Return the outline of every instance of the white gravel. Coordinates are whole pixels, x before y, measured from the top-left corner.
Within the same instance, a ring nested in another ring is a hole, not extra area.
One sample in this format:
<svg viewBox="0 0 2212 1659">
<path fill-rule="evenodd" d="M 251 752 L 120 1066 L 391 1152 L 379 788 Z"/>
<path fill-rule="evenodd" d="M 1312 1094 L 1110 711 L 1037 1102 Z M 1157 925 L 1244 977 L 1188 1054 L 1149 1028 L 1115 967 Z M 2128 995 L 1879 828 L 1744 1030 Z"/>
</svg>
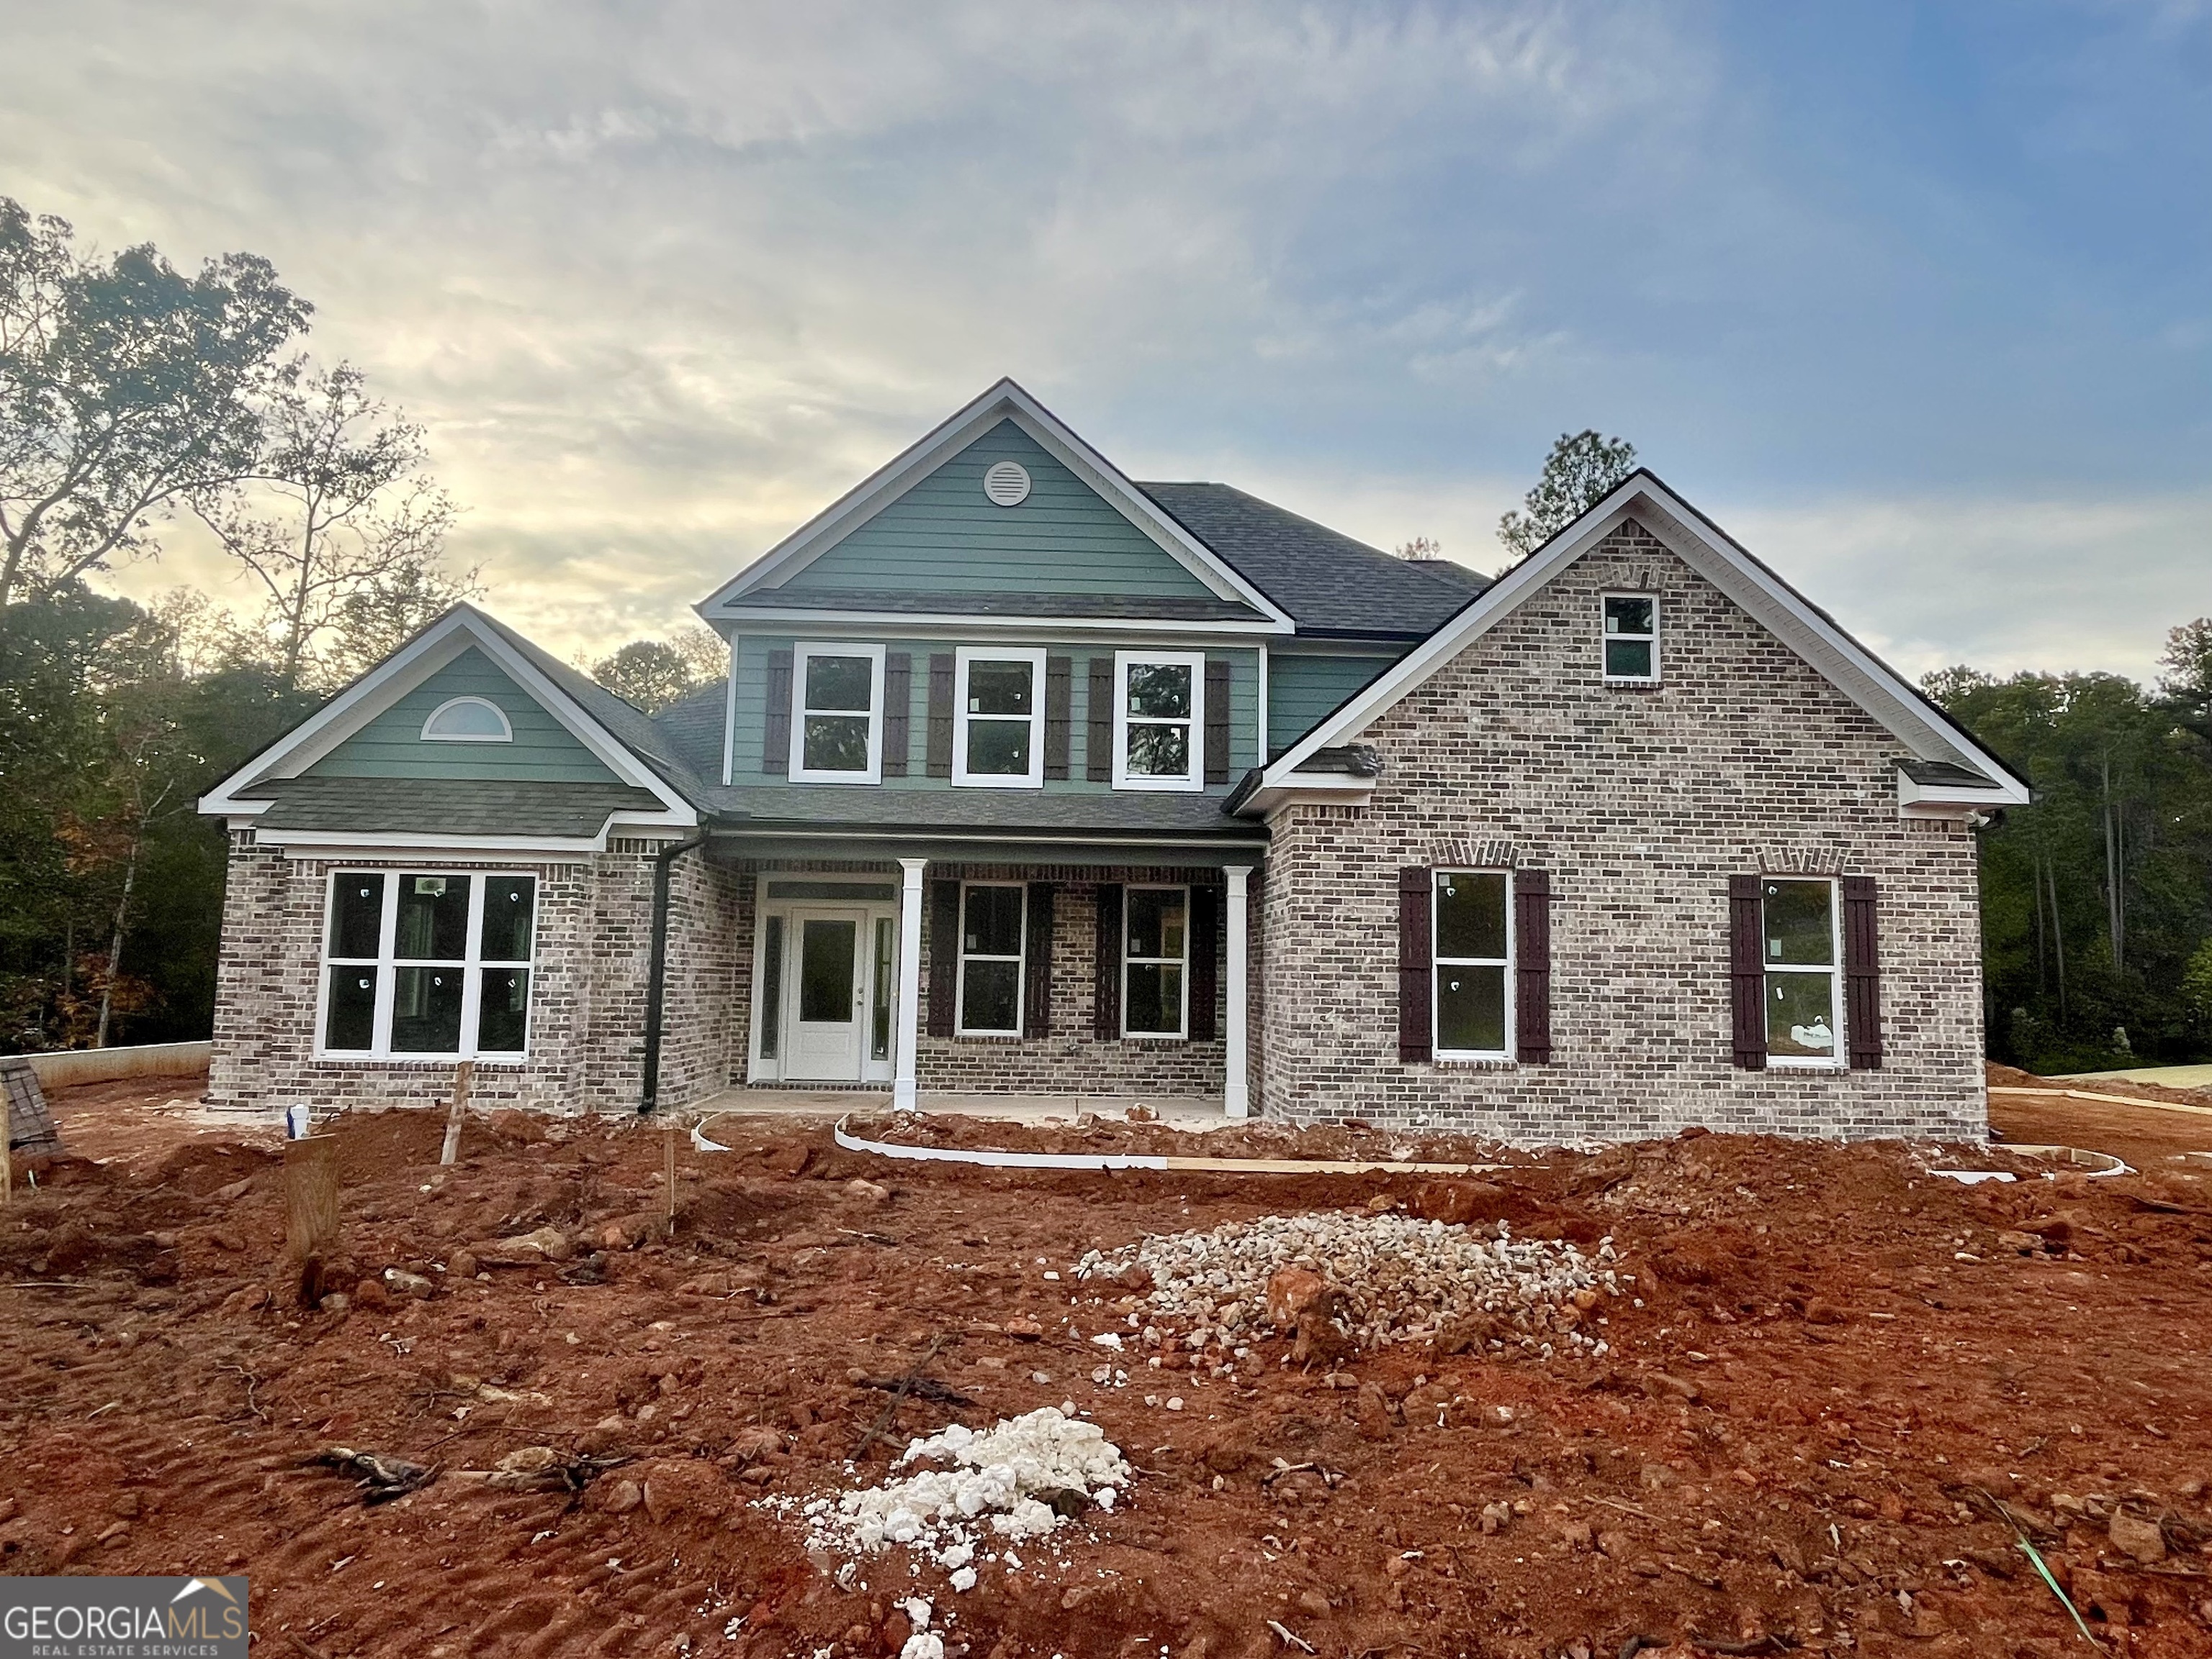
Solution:
<svg viewBox="0 0 2212 1659">
<path fill-rule="evenodd" d="M 1233 1350 L 1265 1331 L 1265 1291 L 1275 1272 L 1293 1266 L 1317 1273 L 1346 1295 L 1351 1309 L 1347 1333 L 1364 1349 L 1427 1339 L 1458 1320 L 1485 1314 L 1499 1322 L 1490 1348 L 1518 1347 L 1546 1356 L 1561 1346 L 1603 1354 L 1608 1349 L 1601 1332 L 1585 1328 L 1601 1297 L 1618 1291 L 1610 1238 L 1590 1257 L 1565 1240 L 1516 1240 L 1502 1221 L 1487 1231 L 1391 1212 L 1327 1211 L 1259 1218 L 1203 1231 L 1155 1236 L 1112 1252 L 1091 1251 L 1075 1264 L 1073 1279 L 1109 1279 L 1139 1266 L 1153 1280 L 1145 1301 L 1156 1322 L 1141 1329 L 1145 1345 Z"/>
</svg>

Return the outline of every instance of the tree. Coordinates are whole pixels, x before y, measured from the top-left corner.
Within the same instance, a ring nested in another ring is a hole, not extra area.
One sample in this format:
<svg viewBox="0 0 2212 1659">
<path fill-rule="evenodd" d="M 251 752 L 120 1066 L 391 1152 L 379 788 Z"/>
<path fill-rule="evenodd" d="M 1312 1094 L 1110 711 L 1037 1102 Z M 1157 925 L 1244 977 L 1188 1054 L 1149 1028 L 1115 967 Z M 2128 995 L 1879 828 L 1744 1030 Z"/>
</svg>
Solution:
<svg viewBox="0 0 2212 1659">
<path fill-rule="evenodd" d="M 1429 562 L 1441 560 L 1443 556 L 1442 543 L 1423 535 L 1399 545 L 1394 550 L 1397 557 L 1411 562 Z"/>
<path fill-rule="evenodd" d="M 721 681 L 728 673 L 728 647 L 709 629 L 695 624 L 683 629 L 669 640 L 637 639 L 589 666 L 589 676 L 600 685 L 649 714 L 658 714 L 706 686 Z"/>
<path fill-rule="evenodd" d="M 344 362 L 274 391 L 265 409 L 266 447 L 248 476 L 193 493 L 194 511 L 264 588 L 263 624 L 273 666 L 287 685 L 317 683 L 374 659 L 451 604 L 479 592 L 475 569 L 454 578 L 442 568 L 442 540 L 459 514 L 452 499 L 422 471 L 428 458 L 421 428 L 395 417 L 367 392 L 361 370 Z M 334 645 L 337 661 L 322 660 L 325 645 Z"/>
<path fill-rule="evenodd" d="M 254 255 L 230 254 L 205 263 L 197 278 L 181 275 L 149 244 L 126 249 L 105 264 L 78 253 L 67 221 L 29 215 L 15 200 L 0 196 L 0 607 L 58 589 L 78 576 L 151 551 L 151 524 L 187 493 L 217 487 L 251 471 L 260 446 L 259 400 L 284 386 L 295 370 L 277 355 L 305 325 L 311 308 L 277 283 L 272 265 Z"/>
<path fill-rule="evenodd" d="M 2167 672 L 2160 678 L 2160 689 L 2178 722 L 2200 738 L 2212 743 L 2212 618 L 2201 618 L 2171 629 L 2160 661 Z"/>
<path fill-rule="evenodd" d="M 1575 434 L 1562 434 L 1553 446 L 1536 484 L 1525 495 L 1523 507 L 1505 514 L 1499 522 L 1498 537 L 1517 560 L 1524 558 L 1610 493 L 1635 470 L 1636 452 L 1632 445 L 1617 438 L 1602 437 L 1592 428 Z"/>
</svg>

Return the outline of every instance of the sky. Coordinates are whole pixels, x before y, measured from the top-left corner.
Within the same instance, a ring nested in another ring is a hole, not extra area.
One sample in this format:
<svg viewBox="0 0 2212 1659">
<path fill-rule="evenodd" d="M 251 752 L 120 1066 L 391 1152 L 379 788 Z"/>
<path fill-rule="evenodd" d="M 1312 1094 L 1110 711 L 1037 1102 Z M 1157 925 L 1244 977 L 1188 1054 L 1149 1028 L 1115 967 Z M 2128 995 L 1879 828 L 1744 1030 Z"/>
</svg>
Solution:
<svg viewBox="0 0 2212 1659">
<path fill-rule="evenodd" d="M 234 249 L 263 253 L 316 309 L 311 350 L 353 362 L 427 432 L 438 477 L 469 509 L 451 550 L 483 570 L 489 608 L 568 656 L 690 621 L 688 606 L 1002 374 L 1016 377 L 1133 477 L 1230 482 L 1383 547 L 1425 536 L 1480 569 L 1503 562 L 1495 532 L 1559 434 L 1590 426 L 1629 439 L 1656 471 L 1900 668 L 2101 669 L 2149 678 L 2167 629 L 2212 607 L 2212 0 L 1419 4 L 1056 0 L 576 4 L 0 2 L 12 72 L 0 108 L 0 190 L 106 251 L 150 240 L 181 266 Z M 218 558 L 179 532 L 160 560 L 112 579 L 136 596 L 190 581 L 243 605 Z"/>
</svg>

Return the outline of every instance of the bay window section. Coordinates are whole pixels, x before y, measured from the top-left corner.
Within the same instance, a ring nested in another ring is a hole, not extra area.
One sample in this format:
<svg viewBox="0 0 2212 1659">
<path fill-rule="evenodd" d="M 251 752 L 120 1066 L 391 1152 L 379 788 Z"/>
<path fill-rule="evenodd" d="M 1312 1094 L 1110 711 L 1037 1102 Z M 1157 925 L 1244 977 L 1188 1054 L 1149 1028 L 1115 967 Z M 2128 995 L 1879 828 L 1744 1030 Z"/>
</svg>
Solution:
<svg viewBox="0 0 2212 1659">
<path fill-rule="evenodd" d="M 880 781 L 885 648 L 880 645 L 799 644 L 793 647 L 793 714 L 787 775 L 793 781 L 874 783 Z"/>
<path fill-rule="evenodd" d="M 1762 958 L 1765 972 L 1769 1065 L 1779 1066 L 1832 1066 L 1838 1064 L 1840 1024 L 1838 920 L 1835 882 L 1824 878 L 1771 878 L 1761 883 Z"/>
<path fill-rule="evenodd" d="M 1201 746 L 1205 659 L 1201 653 L 1116 653 L 1113 783 L 1117 789 L 1197 790 L 1203 787 Z"/>
<path fill-rule="evenodd" d="M 1123 1033 L 1125 1036 L 1181 1038 L 1188 1030 L 1188 889 L 1182 887 L 1131 887 L 1125 896 Z"/>
<path fill-rule="evenodd" d="M 1042 782 L 1044 709 L 1042 690 L 1047 653 L 1042 650 L 962 648 L 957 653 L 956 719 L 953 781 L 957 785 L 1005 787 L 1039 787 Z"/>
<path fill-rule="evenodd" d="M 1511 1028 L 1512 949 L 1509 877 L 1503 872 L 1439 871 L 1434 872 L 1433 939 L 1434 1008 L 1433 1052 L 1437 1059 L 1510 1059 L 1507 1034 Z"/>
<path fill-rule="evenodd" d="M 960 945 L 957 1033 L 962 1036 L 1020 1036 L 1024 988 L 1026 889 L 1024 885 L 969 884 L 963 888 Z"/>
<path fill-rule="evenodd" d="M 526 1051 L 534 934 L 535 878 L 529 875 L 356 871 L 334 875 L 327 916 L 321 1052 L 370 1058 L 440 1059 L 519 1057 Z"/>
</svg>

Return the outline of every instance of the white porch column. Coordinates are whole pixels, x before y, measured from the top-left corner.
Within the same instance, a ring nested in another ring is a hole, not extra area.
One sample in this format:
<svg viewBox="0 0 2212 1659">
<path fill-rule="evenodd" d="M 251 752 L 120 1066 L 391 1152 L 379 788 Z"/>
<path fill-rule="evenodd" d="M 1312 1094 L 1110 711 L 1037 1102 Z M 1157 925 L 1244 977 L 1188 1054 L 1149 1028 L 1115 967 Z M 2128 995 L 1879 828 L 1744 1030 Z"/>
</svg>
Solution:
<svg viewBox="0 0 2212 1659">
<path fill-rule="evenodd" d="M 1226 1116 L 1240 1121 L 1249 1115 L 1248 1063 L 1249 1012 L 1248 884 L 1252 867 L 1232 866 L 1226 867 L 1226 945 L 1227 990 L 1224 1100 Z"/>
<path fill-rule="evenodd" d="M 920 966 L 924 860 L 901 859 L 902 878 L 895 1073 L 893 1091 L 895 1109 L 911 1109 L 916 1105 Z"/>
</svg>

